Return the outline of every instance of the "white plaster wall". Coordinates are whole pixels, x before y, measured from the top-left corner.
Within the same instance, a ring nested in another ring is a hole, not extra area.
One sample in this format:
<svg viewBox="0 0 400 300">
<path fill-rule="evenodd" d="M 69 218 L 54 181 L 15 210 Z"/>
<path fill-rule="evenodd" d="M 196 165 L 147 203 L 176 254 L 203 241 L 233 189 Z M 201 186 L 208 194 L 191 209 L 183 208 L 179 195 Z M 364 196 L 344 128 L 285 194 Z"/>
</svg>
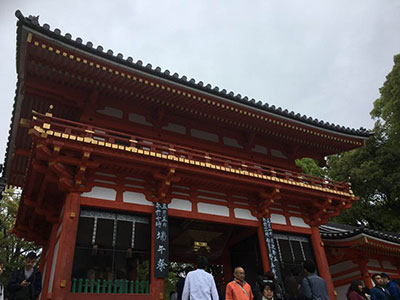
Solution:
<svg viewBox="0 0 400 300">
<path fill-rule="evenodd" d="M 114 117 L 121 119 L 123 115 L 123 114 L 122 110 L 116 109 L 117 108 L 107 107 L 107 106 L 103 108 L 105 109 L 99 110 L 97 110 L 97 114 L 98 113 L 109 116 Z"/>
<path fill-rule="evenodd" d="M 382 264 L 385 269 L 396 270 L 398 269 L 390 262 L 388 261 L 382 261 Z"/>
<path fill-rule="evenodd" d="M 45 278 L 47 269 L 47 262 L 49 261 L 46 261 L 46 263 L 44 265 L 42 276 L 42 285 L 43 287 L 43 282 Z M 41 299 L 41 293 L 38 298 Z"/>
<path fill-rule="evenodd" d="M 234 208 L 234 213 L 236 218 L 251 220 L 257 220 L 257 218 L 252 215 L 250 211 L 251 210 L 240 208 Z"/>
<path fill-rule="evenodd" d="M 271 150 L 271 155 L 275 157 L 286 159 L 288 158 L 279 150 L 273 149 L 271 149 Z"/>
<path fill-rule="evenodd" d="M 342 285 L 344 286 L 336 287 L 335 286 L 336 293 L 337 291 L 337 300 L 347 300 L 347 296 L 346 296 L 348 288 L 348 285 Z"/>
<path fill-rule="evenodd" d="M 145 187 L 140 185 L 128 184 L 123 185 L 126 187 L 136 188 L 137 189 L 143 189 L 141 190 L 145 189 Z"/>
<path fill-rule="evenodd" d="M 129 121 L 143 125 L 150 126 L 152 126 L 152 124 L 148 122 L 147 121 L 145 117 L 145 116 L 133 113 L 129 113 L 128 117 Z"/>
<path fill-rule="evenodd" d="M 267 148 L 264 146 L 259 145 L 255 145 L 253 149 L 251 150 L 254 152 L 260 153 L 263 154 L 265 154 L 266 156 L 267 152 Z"/>
<path fill-rule="evenodd" d="M 94 179 L 93 182 L 102 183 L 107 184 L 114 185 L 117 184 L 113 181 L 110 181 L 101 179 Z"/>
<path fill-rule="evenodd" d="M 190 194 L 188 193 L 181 192 L 175 191 L 171 194 L 175 195 L 179 195 L 183 196 L 190 197 Z"/>
<path fill-rule="evenodd" d="M 176 133 L 181 134 L 185 134 L 186 132 L 186 128 L 183 126 L 178 124 L 172 123 L 168 123 L 168 125 L 163 127 L 162 128 L 162 129 L 170 131 Z"/>
<path fill-rule="evenodd" d="M 200 195 L 196 197 L 200 199 L 205 199 L 217 201 L 222 202 L 227 202 L 227 200 L 219 198 L 212 197 L 208 196 L 207 196 Z"/>
<path fill-rule="evenodd" d="M 198 211 L 199 213 L 203 213 L 207 214 L 223 216 L 229 217 L 229 208 L 225 206 L 218 205 L 200 202 L 197 205 Z"/>
<path fill-rule="evenodd" d="M 380 264 L 379 264 L 378 260 L 374 259 L 369 259 L 367 265 L 368 266 L 372 267 L 381 268 Z"/>
<path fill-rule="evenodd" d="M 286 219 L 284 215 L 276 214 L 272 213 L 270 217 L 272 223 L 281 224 L 286 225 Z"/>
<path fill-rule="evenodd" d="M 141 182 L 145 182 L 145 180 L 140 178 L 130 177 L 124 177 L 124 179 L 129 180 L 131 180 Z"/>
<path fill-rule="evenodd" d="M 53 287 L 54 275 L 55 272 L 57 259 L 59 246 L 59 241 L 57 241 L 54 252 L 52 262 L 50 277 L 49 279 L 48 292 L 51 292 Z"/>
<path fill-rule="evenodd" d="M 302 218 L 298 217 L 291 216 L 289 219 L 290 219 L 290 222 L 292 226 L 295 226 L 305 228 L 310 228 L 310 226 L 304 222 L 304 220 Z"/>
<path fill-rule="evenodd" d="M 200 130 L 196 129 L 191 129 L 191 133 L 190 131 L 191 136 L 199 138 L 205 140 L 213 142 L 217 142 L 219 141 L 219 137 L 215 134 L 213 133 Z"/>
<path fill-rule="evenodd" d="M 233 198 L 246 200 L 250 199 L 248 197 L 237 195 L 232 195 L 231 197 Z"/>
<path fill-rule="evenodd" d="M 144 194 L 135 192 L 125 191 L 123 194 L 123 202 L 130 203 L 145 205 L 151 206 L 154 204 L 146 199 Z"/>
<path fill-rule="evenodd" d="M 201 189 L 197 189 L 198 192 L 202 192 L 210 194 L 218 195 L 222 196 L 226 196 L 226 194 L 224 193 L 214 191 Z"/>
<path fill-rule="evenodd" d="M 57 239 L 58 238 L 61 232 L 63 224 L 61 223 L 58 228 L 56 235 Z"/>
<path fill-rule="evenodd" d="M 361 278 L 361 272 L 362 271 L 358 270 L 356 271 L 342 275 L 334 278 L 334 281 L 338 281 L 344 279 L 359 275 Z"/>
<path fill-rule="evenodd" d="M 237 140 L 232 138 L 227 137 L 223 137 L 223 142 L 225 145 L 237 148 L 243 149 L 243 147 L 239 144 Z"/>
<path fill-rule="evenodd" d="M 87 197 L 105 200 L 109 200 L 114 201 L 116 200 L 116 196 L 117 192 L 113 189 L 96 186 L 94 186 L 90 192 L 82 193 L 81 196 L 83 197 Z"/>
<path fill-rule="evenodd" d="M 189 200 L 175 199 L 176 198 L 172 199 L 170 205 L 169 203 L 168 208 L 174 209 L 187 211 L 191 211 L 192 209 L 192 204 Z"/>
<path fill-rule="evenodd" d="M 336 274 L 343 271 L 350 269 L 357 266 L 356 264 L 349 260 L 337 264 L 331 265 L 329 266 L 331 275 L 332 274 Z"/>
</svg>

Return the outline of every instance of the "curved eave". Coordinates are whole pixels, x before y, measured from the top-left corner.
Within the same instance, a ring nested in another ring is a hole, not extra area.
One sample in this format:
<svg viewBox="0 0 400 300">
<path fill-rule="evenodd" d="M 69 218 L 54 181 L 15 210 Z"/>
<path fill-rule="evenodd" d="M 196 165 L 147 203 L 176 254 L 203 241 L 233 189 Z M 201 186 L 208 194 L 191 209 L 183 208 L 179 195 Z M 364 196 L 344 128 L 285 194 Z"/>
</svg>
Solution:
<svg viewBox="0 0 400 300">
<path fill-rule="evenodd" d="M 317 128 L 324 131 L 339 134 L 347 137 L 367 139 L 372 133 L 362 128 L 357 130 L 313 119 L 304 115 L 296 114 L 275 106 L 270 106 L 266 103 L 243 97 L 239 94 L 229 93 L 224 89 L 220 90 L 217 86 L 213 87 L 209 84 L 205 85 L 201 80 L 197 82 L 193 79 L 188 80 L 186 76 L 180 76 L 176 73 L 170 75 L 170 71 L 166 70 L 162 73 L 160 67 L 153 68 L 151 64 L 144 65 L 139 59 L 135 64 L 132 58 L 123 59 L 123 55 L 119 53 L 115 57 L 112 50 L 103 51 L 103 47 L 99 46 L 94 50 L 92 42 L 83 43 L 81 38 L 73 40 L 70 34 L 61 35 L 61 32 L 57 29 L 51 32 L 50 26 L 46 24 L 42 26 L 33 23 L 30 18 L 26 18 L 17 10 L 16 15 L 22 24 L 41 35 L 61 43 L 66 47 L 85 52 L 85 54 L 95 56 L 120 67 L 126 67 L 141 74 L 155 78 L 159 80 L 163 80 L 167 83 L 172 84 L 199 92 L 201 92 L 208 96 L 216 97 L 217 99 L 245 107 L 247 109 L 251 108 L 255 111 L 263 113 L 270 116 L 276 117 L 303 125 L 307 125 L 311 128 Z"/>
<path fill-rule="evenodd" d="M 328 238 L 326 234 L 322 234 L 321 237 L 326 245 L 331 246 L 342 248 L 343 247 L 352 247 L 364 245 L 369 245 L 373 247 L 381 248 L 385 248 L 397 249 L 400 253 L 400 238 L 395 241 L 389 240 L 370 235 L 363 232 L 358 231 L 349 236 L 345 238 L 341 237 L 329 237 Z"/>
<path fill-rule="evenodd" d="M 17 11 L 15 15 L 19 18 L 17 32 L 17 62 L 18 84 L 14 105 L 10 132 L 7 146 L 5 164 L 5 176 L 9 177 L 10 169 L 9 156 L 15 152 L 15 139 L 19 118 L 19 114 L 22 96 L 19 87 L 23 85 L 24 80 L 26 49 L 30 33 L 75 53 L 77 52 L 96 61 L 103 62 L 105 66 L 111 66 L 116 69 L 123 70 L 151 79 L 182 90 L 189 91 L 199 94 L 203 97 L 214 100 L 211 102 L 218 107 L 222 104 L 244 110 L 244 116 L 255 115 L 260 119 L 272 121 L 284 130 L 290 128 L 298 130 L 293 134 L 307 135 L 306 131 L 313 133 L 305 138 L 313 140 L 318 139 L 317 143 L 333 142 L 337 150 L 324 153 L 326 155 L 360 147 L 371 134 L 364 129 L 357 130 L 346 128 L 316 120 L 278 108 L 257 102 L 253 99 L 249 100 L 247 97 L 235 96 L 232 92 L 228 93 L 224 90 L 220 91 L 218 87 L 212 88 L 210 84 L 205 86 L 202 82 L 197 82 L 193 79 L 188 81 L 186 76 L 179 77 L 175 72 L 172 76 L 169 71 L 162 72 L 159 67 L 153 69 L 151 65 L 143 66 L 141 61 L 134 63 L 131 57 L 124 60 L 122 54 L 115 55 L 109 50 L 106 54 L 100 46 L 95 49 L 91 43 L 83 44 L 81 39 L 72 40 L 69 34 L 62 36 L 58 30 L 51 31 L 48 25 L 41 26 Z M 347 141 L 351 144 L 341 144 L 340 140 Z M 330 135 L 330 140 L 322 137 Z"/>
</svg>

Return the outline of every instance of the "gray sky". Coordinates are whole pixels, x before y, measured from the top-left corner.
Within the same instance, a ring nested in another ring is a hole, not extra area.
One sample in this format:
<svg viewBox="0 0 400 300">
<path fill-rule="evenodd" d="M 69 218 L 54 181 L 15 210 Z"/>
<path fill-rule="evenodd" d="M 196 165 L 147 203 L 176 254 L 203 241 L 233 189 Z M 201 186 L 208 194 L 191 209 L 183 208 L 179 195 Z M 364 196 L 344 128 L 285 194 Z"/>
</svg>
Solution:
<svg viewBox="0 0 400 300">
<path fill-rule="evenodd" d="M 393 55 L 400 53 L 400 0 L 265 0 L 261 1 L 209 0 L 200 1 L 177 0 L 84 1 L 30 0 L 0 0 L 0 27 L 2 62 L 0 73 L 0 163 L 4 158 L 16 85 L 15 55 L 16 35 L 16 23 L 15 10 L 20 9 L 24 15 L 40 15 L 40 24 L 48 23 L 52 30 L 59 28 L 63 34 L 70 32 L 74 38 L 81 37 L 84 42 L 92 41 L 95 47 L 99 45 L 133 58 L 180 74 L 230 91 L 321 120 L 354 128 L 364 127 L 370 129 L 374 126 L 369 114 L 375 99 L 379 97 L 379 90 L 393 66 Z"/>
</svg>

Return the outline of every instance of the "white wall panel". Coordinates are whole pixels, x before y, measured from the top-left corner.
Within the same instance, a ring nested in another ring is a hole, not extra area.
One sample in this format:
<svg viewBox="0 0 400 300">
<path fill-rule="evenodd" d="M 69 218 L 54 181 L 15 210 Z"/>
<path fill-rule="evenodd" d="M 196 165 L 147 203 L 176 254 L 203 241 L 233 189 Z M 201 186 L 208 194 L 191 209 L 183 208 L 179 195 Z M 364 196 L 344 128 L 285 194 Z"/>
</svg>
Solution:
<svg viewBox="0 0 400 300">
<path fill-rule="evenodd" d="M 82 193 L 81 196 L 83 197 L 87 197 L 105 200 L 109 200 L 114 201 L 116 200 L 116 194 L 117 194 L 116 190 L 113 189 L 96 186 L 94 186 L 90 192 Z"/>
</svg>

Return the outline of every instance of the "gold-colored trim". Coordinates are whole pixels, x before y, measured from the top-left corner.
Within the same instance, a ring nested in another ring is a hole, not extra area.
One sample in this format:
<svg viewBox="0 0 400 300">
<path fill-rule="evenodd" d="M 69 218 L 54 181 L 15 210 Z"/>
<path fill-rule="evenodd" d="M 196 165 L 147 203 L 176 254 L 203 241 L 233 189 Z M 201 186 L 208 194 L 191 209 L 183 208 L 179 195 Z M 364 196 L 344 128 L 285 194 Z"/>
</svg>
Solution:
<svg viewBox="0 0 400 300">
<path fill-rule="evenodd" d="M 148 79 L 138 78 L 129 74 L 119 73 L 119 71 L 114 70 L 90 61 L 88 65 L 93 66 L 104 71 L 112 73 L 116 76 L 126 77 L 135 81 L 160 88 L 169 92 L 179 94 L 190 99 L 197 99 L 205 103 L 241 114 L 254 118 L 260 119 L 266 122 L 271 122 L 280 126 L 289 128 L 294 130 L 298 130 L 315 136 L 354 145 L 362 145 L 362 143 L 348 139 L 338 138 L 334 136 L 303 128 L 283 122 L 284 121 L 273 120 L 267 117 L 258 115 L 244 110 L 241 110 L 234 106 L 227 105 L 208 99 L 196 96 L 181 90 L 164 86 L 149 80 Z M 88 60 L 80 58 L 66 52 L 62 52 L 62 55 L 71 59 L 75 59 L 79 63 L 87 64 Z M 52 52 L 53 48 L 35 41 L 34 45 Z M 231 123 L 242 127 L 255 129 L 254 127 L 241 123 L 235 122 Z M 227 122 L 229 121 L 212 115 L 212 118 L 220 121 Z M 27 42 L 31 43 L 33 34 L 29 33 L 27 38 Z M 203 115 L 202 113 L 191 110 L 189 111 L 193 113 Z M 61 54 L 60 50 L 56 49 L 55 54 Z M 177 109 L 183 109 L 177 105 Z M 111 88 L 111 85 L 106 87 Z"/>
</svg>

